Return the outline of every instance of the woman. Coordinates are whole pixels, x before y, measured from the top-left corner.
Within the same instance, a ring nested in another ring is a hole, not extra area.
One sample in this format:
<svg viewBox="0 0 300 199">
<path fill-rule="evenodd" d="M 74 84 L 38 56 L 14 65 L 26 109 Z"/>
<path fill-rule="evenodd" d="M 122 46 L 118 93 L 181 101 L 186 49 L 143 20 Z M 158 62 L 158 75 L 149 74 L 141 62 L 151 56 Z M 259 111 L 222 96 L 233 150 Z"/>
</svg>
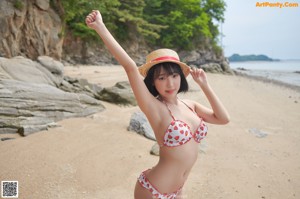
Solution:
<svg viewBox="0 0 300 199">
<path fill-rule="evenodd" d="M 158 198 L 162 199 L 167 198 L 180 198 L 182 194 L 182 188 L 197 157 L 198 151 L 198 143 L 207 135 L 207 128 L 204 122 L 216 124 L 225 124 L 229 122 L 229 116 L 226 110 L 211 88 L 207 80 L 205 72 L 201 69 L 190 69 L 190 67 L 180 61 L 176 52 L 169 49 L 161 49 L 154 51 L 147 56 L 145 65 L 137 68 L 135 63 L 113 37 L 103 23 L 102 17 L 99 11 L 93 10 L 86 18 L 86 24 L 97 32 L 111 53 L 124 68 L 126 72 L 131 86 L 139 106 L 146 116 L 155 134 L 157 142 L 160 146 L 160 156 L 158 164 L 151 169 L 144 171 L 138 178 L 135 188 L 134 197 L 137 199 Z M 193 101 L 178 99 L 177 94 L 188 90 L 188 86 L 186 78 L 190 73 L 194 80 L 199 86 L 205 94 L 211 106 L 211 109 Z"/>
</svg>

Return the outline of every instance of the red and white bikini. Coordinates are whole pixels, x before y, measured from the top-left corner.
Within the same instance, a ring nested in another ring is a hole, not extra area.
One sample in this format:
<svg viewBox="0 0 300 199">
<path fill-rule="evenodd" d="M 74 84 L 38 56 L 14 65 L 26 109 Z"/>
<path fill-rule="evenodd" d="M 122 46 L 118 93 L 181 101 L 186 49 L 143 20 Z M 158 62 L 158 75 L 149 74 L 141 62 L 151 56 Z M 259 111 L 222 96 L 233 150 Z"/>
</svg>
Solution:
<svg viewBox="0 0 300 199">
<path fill-rule="evenodd" d="M 160 147 L 166 146 L 169 147 L 175 147 L 180 146 L 187 143 L 188 142 L 193 138 L 199 144 L 201 140 L 206 137 L 208 128 L 207 127 L 202 118 L 198 116 L 200 119 L 200 124 L 197 129 L 196 132 L 193 133 L 188 124 L 180 120 L 176 120 L 171 111 L 168 105 L 164 102 L 164 103 L 168 109 L 171 116 L 173 120 L 172 121 L 165 132 L 163 143 Z M 145 174 L 146 170 L 139 176 L 138 180 L 141 185 L 145 188 L 151 192 L 154 198 L 163 199 L 175 199 L 179 192 L 181 191 L 182 187 L 177 190 L 177 191 L 170 193 L 162 193 L 152 184 L 150 182 L 147 178 Z M 180 101 L 183 103 L 193 112 L 197 115 L 197 113 L 185 103 L 186 102 Z"/>
<path fill-rule="evenodd" d="M 174 147 L 182 145 L 186 143 L 192 139 L 193 138 L 199 144 L 201 140 L 206 137 L 208 128 L 207 127 L 202 118 L 200 116 L 200 123 L 195 133 L 193 133 L 188 124 L 180 120 L 176 120 L 171 111 L 168 105 L 165 103 L 168 109 L 173 120 L 168 127 L 165 133 L 163 145 L 160 145 L 160 147 L 166 146 L 170 147 Z M 188 106 L 185 102 L 181 101 L 184 104 L 193 112 L 197 115 L 197 114 L 192 108 Z"/>
<path fill-rule="evenodd" d="M 182 187 L 178 189 L 178 190 L 171 193 L 161 193 L 147 178 L 145 174 L 146 171 L 142 172 L 138 179 L 139 183 L 146 189 L 150 191 L 153 197 L 153 198 L 162 199 L 175 199 L 179 192 L 181 191 Z"/>
</svg>

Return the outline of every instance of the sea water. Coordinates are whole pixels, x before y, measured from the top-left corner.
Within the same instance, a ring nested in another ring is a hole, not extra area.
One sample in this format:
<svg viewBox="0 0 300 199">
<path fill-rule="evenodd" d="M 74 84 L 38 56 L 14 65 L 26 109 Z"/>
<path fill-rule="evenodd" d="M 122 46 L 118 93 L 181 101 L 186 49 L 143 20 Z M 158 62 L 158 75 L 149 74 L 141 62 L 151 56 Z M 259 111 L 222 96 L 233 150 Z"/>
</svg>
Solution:
<svg viewBox="0 0 300 199">
<path fill-rule="evenodd" d="M 248 75 L 263 77 L 269 79 L 275 80 L 289 84 L 293 85 L 300 86 L 300 60 L 291 60 L 287 61 L 278 61 L 268 62 L 262 61 L 258 62 L 254 61 L 248 62 L 231 62 L 230 65 L 231 68 Z M 239 69 L 244 69 L 242 70 Z"/>
</svg>

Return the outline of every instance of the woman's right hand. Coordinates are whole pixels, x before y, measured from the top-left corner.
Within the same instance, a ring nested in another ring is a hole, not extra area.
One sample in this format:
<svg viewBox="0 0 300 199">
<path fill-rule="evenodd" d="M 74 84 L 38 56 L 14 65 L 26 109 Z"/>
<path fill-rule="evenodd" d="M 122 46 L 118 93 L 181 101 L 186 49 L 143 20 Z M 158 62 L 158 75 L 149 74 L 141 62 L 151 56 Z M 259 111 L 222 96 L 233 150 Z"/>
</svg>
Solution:
<svg viewBox="0 0 300 199">
<path fill-rule="evenodd" d="M 85 21 L 88 27 L 93 28 L 91 29 L 96 29 L 99 25 L 103 24 L 102 16 L 101 15 L 99 11 L 98 10 L 94 10 L 86 17 Z"/>
<path fill-rule="evenodd" d="M 195 67 L 190 70 L 190 74 L 191 74 L 195 82 L 198 83 L 199 87 L 200 86 L 207 84 L 207 77 L 203 69 L 195 68 Z"/>
</svg>

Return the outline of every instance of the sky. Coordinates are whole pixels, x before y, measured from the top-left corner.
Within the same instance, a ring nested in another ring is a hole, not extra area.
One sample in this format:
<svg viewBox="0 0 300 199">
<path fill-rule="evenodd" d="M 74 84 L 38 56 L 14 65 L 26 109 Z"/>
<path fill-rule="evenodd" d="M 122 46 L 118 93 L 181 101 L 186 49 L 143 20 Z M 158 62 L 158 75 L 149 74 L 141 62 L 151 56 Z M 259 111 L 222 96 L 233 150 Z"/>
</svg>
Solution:
<svg viewBox="0 0 300 199">
<path fill-rule="evenodd" d="M 225 13 L 225 21 L 219 28 L 222 32 L 223 37 L 220 37 L 220 43 L 222 46 L 227 57 L 235 53 L 242 55 L 257 54 L 264 54 L 271 58 L 284 60 L 287 59 L 300 59 L 300 0 L 294 0 L 288 1 L 284 0 L 280 1 L 260 1 L 246 0 L 242 1 L 240 0 L 225 0 L 227 5 Z M 287 2 L 292 3 L 298 3 L 298 7 L 272 7 L 268 6 L 256 7 L 257 3 L 265 3 L 283 3 Z"/>
</svg>

